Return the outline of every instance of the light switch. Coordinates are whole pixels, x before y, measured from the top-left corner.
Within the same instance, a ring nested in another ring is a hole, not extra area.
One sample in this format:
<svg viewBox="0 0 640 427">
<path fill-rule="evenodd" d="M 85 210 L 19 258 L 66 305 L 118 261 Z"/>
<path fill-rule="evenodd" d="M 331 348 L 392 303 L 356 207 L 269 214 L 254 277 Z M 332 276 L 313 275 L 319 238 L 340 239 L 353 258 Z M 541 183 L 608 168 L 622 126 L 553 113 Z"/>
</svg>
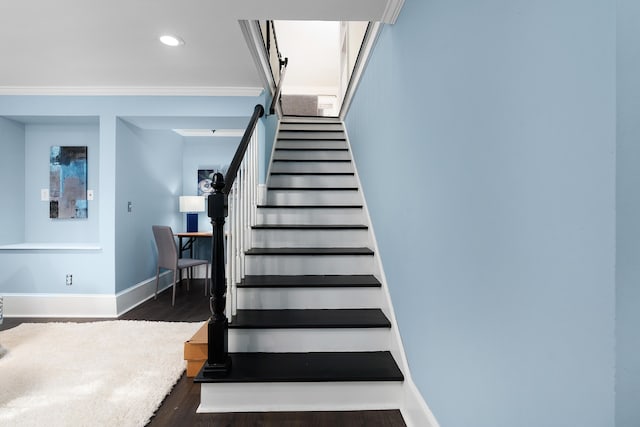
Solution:
<svg viewBox="0 0 640 427">
<path fill-rule="evenodd" d="M 49 201 L 49 189 L 48 189 L 44 188 L 46 189 L 41 189 L 41 201 Z"/>
<path fill-rule="evenodd" d="M 87 200 L 91 201 L 94 200 L 94 191 L 92 190 L 87 190 Z"/>
</svg>

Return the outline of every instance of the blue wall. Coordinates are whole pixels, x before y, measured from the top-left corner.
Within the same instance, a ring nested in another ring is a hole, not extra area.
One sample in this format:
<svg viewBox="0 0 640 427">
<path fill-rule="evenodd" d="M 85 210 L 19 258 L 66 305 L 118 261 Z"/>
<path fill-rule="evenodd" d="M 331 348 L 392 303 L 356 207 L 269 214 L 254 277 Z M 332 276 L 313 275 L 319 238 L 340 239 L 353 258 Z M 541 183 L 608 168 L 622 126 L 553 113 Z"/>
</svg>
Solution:
<svg viewBox="0 0 640 427">
<path fill-rule="evenodd" d="M 24 241 L 25 223 L 24 215 L 25 197 L 23 190 L 25 177 L 24 164 L 25 160 L 24 131 L 24 125 L 15 121 L 0 118 L 0 142 L 0 180 L 3 184 L 0 188 L 0 197 L 3 207 L 0 211 L 0 223 L 5 225 L 0 228 L 0 244 L 18 243 Z"/>
<path fill-rule="evenodd" d="M 181 194 L 183 143 L 182 137 L 169 130 L 142 130 L 120 119 L 117 124 L 116 204 L 115 206 L 116 216 L 116 293 L 133 285 L 155 275 L 157 254 L 152 232 L 152 224 L 168 225 L 178 232 L 181 228 L 181 216 L 178 210 L 178 198 Z M 128 202 L 132 203 L 131 213 L 128 210 Z"/>
<path fill-rule="evenodd" d="M 71 123 L 67 118 L 58 118 L 55 123 L 28 123 L 25 127 L 25 158 L 24 169 L 26 174 L 24 186 L 25 202 L 25 216 L 28 220 L 25 226 L 24 242 L 85 242 L 99 242 L 99 198 L 88 202 L 88 217 L 84 219 L 76 219 L 70 220 L 49 218 L 49 202 L 40 200 L 40 189 L 49 189 L 50 146 L 87 146 L 87 189 L 97 189 L 99 165 L 99 130 L 97 117 L 88 123 Z"/>
<path fill-rule="evenodd" d="M 2 226 L 7 228 L 17 221 L 16 232 L 1 238 L 0 243 L 18 243 L 22 242 L 43 243 L 91 242 L 100 245 L 100 250 L 0 250 L 0 293 L 82 294 L 114 295 L 152 276 L 150 272 L 155 261 L 150 230 L 151 223 L 174 222 L 177 229 L 182 216 L 177 211 L 177 199 L 182 187 L 182 139 L 170 131 L 174 124 L 214 121 L 225 128 L 234 127 L 240 122 L 247 122 L 255 104 L 264 102 L 262 97 L 120 97 L 0 96 L 0 140 L 6 148 L 2 162 L 8 162 L 13 166 L 1 169 L 0 177 L 15 173 L 17 167 L 26 181 L 20 184 L 26 195 L 35 199 L 23 202 L 19 215 L 34 232 L 29 236 L 16 214 L 2 214 Z M 53 227 L 39 199 L 41 188 L 47 188 L 47 158 L 40 164 L 38 151 L 48 152 L 48 145 L 70 143 L 89 146 L 89 186 L 96 191 L 96 200 L 89 205 L 89 221 L 58 223 Z M 128 117 L 153 125 L 153 129 L 138 129 L 124 119 Z M 73 273 L 74 286 L 64 286 L 65 273 Z M 126 203 L 129 199 L 135 204 L 132 214 L 126 213 Z M 11 118 L 23 121 L 26 125 L 16 124 Z M 24 196 L 19 195 L 14 200 L 20 202 Z M 163 128 L 156 124 L 164 120 Z"/>
<path fill-rule="evenodd" d="M 638 42 L 638 23 L 640 23 L 640 3 L 634 0 L 619 0 L 617 4 L 618 10 L 617 33 L 617 111 L 618 117 L 617 136 L 618 140 L 617 153 L 617 316 L 616 405 L 616 426 L 621 427 L 636 427 L 640 425 L 640 411 L 638 407 L 640 400 L 640 231 L 640 81 L 640 46 Z"/>
<path fill-rule="evenodd" d="M 412 376 L 442 426 L 455 427 L 613 426 L 614 420 L 615 226 L 615 9 L 607 0 L 515 1 L 407 0 L 396 24 L 383 30 L 347 118 L 347 126 L 381 253 Z"/>
</svg>

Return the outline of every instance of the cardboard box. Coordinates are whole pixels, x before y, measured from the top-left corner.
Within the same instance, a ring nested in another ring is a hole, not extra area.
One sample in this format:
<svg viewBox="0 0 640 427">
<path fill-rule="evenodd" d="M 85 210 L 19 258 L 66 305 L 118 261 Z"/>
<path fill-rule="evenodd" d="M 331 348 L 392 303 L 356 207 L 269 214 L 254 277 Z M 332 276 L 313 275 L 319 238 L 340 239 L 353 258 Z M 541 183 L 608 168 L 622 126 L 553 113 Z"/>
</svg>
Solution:
<svg viewBox="0 0 640 427">
<path fill-rule="evenodd" d="M 185 342 L 184 347 L 184 358 L 187 362 L 187 377 L 195 377 L 198 373 L 206 361 L 208 356 L 208 322 L 204 322 L 201 328 L 194 334 L 192 338 Z"/>
</svg>

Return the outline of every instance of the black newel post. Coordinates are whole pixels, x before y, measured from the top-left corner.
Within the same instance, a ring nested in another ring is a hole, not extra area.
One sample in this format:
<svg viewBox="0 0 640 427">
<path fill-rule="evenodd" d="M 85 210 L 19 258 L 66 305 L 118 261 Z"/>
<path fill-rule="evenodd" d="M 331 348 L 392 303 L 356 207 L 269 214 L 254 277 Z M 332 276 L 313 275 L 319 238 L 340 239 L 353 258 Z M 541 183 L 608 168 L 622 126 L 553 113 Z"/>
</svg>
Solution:
<svg viewBox="0 0 640 427">
<path fill-rule="evenodd" d="M 224 244 L 225 202 L 227 197 L 222 190 L 225 186 L 223 174 L 216 173 L 213 178 L 213 184 L 214 192 L 208 196 L 208 213 L 213 227 L 212 248 L 211 289 L 210 307 L 212 315 L 208 323 L 208 359 L 202 372 L 204 377 L 213 377 L 227 374 L 231 368 L 231 359 L 228 353 L 228 320 L 224 312 L 226 303 L 225 256 Z"/>
</svg>

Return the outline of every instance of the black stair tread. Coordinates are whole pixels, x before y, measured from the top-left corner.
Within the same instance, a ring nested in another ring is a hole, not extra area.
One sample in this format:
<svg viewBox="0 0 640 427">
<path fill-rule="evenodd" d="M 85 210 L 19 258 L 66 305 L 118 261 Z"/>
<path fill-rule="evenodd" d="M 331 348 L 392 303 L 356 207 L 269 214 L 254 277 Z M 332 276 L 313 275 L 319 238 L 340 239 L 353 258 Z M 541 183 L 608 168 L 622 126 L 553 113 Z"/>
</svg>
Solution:
<svg viewBox="0 0 640 427">
<path fill-rule="evenodd" d="M 296 132 L 315 133 L 334 132 L 336 133 L 345 131 L 342 129 L 338 130 L 334 129 L 308 129 L 300 128 L 292 129 L 291 123 L 287 124 L 287 129 L 280 128 L 279 131 L 280 133 L 285 132 Z M 296 125 L 304 125 L 306 124 L 300 123 L 296 123 Z M 310 125 L 308 122 L 306 125 Z"/>
<path fill-rule="evenodd" d="M 276 208 L 281 209 L 279 208 L 292 209 L 319 209 L 317 208 L 326 209 L 363 209 L 363 205 L 291 205 L 269 204 L 264 205 L 260 205 L 256 207 L 260 208 L 271 209 Z"/>
<path fill-rule="evenodd" d="M 316 288 L 329 287 L 333 288 L 352 287 L 379 287 L 382 285 L 375 276 L 371 275 L 247 275 L 238 286 L 246 288 Z"/>
<path fill-rule="evenodd" d="M 271 186 L 266 189 L 271 190 L 292 190 L 313 191 L 358 191 L 358 187 L 306 187 L 284 186 Z"/>
<path fill-rule="evenodd" d="M 343 248 L 254 248 L 250 249 L 245 252 L 246 255 L 316 255 L 320 256 L 327 255 L 325 256 L 338 255 L 368 255 L 366 256 L 374 255 L 374 253 L 370 248 L 358 247 L 347 247 Z"/>
<path fill-rule="evenodd" d="M 300 152 L 318 151 L 342 152 L 348 151 L 348 148 L 326 148 L 310 147 L 306 147 L 286 148 L 280 148 L 276 146 L 275 151 L 302 151 Z"/>
<path fill-rule="evenodd" d="M 347 176 L 354 176 L 356 172 L 271 172 L 270 175 L 312 175 L 325 176 L 323 175 L 332 176 L 344 175 Z"/>
<path fill-rule="evenodd" d="M 251 227 L 254 229 L 268 229 L 291 230 L 353 230 L 351 229 L 360 230 L 364 230 L 368 229 L 368 226 L 361 224 L 259 224 Z"/>
<path fill-rule="evenodd" d="M 239 309 L 233 318 L 233 322 L 229 324 L 229 328 L 259 328 L 263 329 L 270 328 L 391 328 L 391 323 L 380 309 L 364 308 L 366 309 L 295 309 L 273 310 L 245 310 Z"/>
<path fill-rule="evenodd" d="M 386 351 L 376 352 L 322 352 L 300 353 L 229 353 L 232 360 L 232 367 L 228 375 L 215 378 L 205 378 L 201 371 L 194 380 L 197 383 L 239 383 L 262 382 L 301 382 L 364 381 L 403 381 L 404 377 L 390 352 Z"/>
<path fill-rule="evenodd" d="M 271 161 L 274 162 L 344 162 L 351 162 L 351 159 L 291 159 L 275 158 Z"/>
</svg>

